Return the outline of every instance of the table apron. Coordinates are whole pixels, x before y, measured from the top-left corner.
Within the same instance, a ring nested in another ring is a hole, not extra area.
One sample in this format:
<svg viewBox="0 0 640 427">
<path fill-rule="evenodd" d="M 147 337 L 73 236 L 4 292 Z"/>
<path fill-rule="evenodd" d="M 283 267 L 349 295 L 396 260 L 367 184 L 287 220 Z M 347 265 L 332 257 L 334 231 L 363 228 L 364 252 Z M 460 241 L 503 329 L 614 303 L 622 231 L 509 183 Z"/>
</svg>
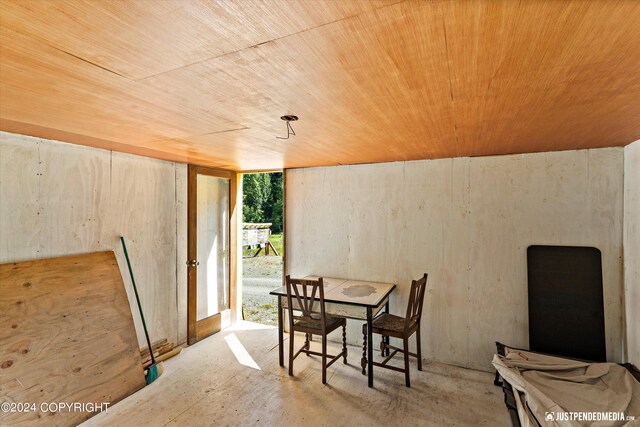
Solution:
<svg viewBox="0 0 640 427">
<path fill-rule="evenodd" d="M 360 320 L 367 320 L 367 307 L 358 305 L 349 304 L 345 304 L 337 302 L 329 302 L 325 301 L 325 314 Z M 372 309 L 373 318 L 384 308 L 390 298 L 387 297 L 377 306 Z M 279 296 L 282 309 L 287 309 L 288 305 L 287 296 Z M 294 310 L 299 310 L 299 303 L 293 298 L 292 303 Z M 318 313 L 320 312 L 314 308 L 313 312 Z"/>
</svg>

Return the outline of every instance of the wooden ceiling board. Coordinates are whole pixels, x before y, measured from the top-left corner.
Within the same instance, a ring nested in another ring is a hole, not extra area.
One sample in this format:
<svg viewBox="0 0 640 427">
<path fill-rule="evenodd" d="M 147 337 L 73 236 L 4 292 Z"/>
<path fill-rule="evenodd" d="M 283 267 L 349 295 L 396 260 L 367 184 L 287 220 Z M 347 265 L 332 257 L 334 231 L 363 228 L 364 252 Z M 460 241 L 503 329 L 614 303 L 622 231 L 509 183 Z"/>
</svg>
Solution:
<svg viewBox="0 0 640 427">
<path fill-rule="evenodd" d="M 81 81 L 74 78 L 82 73 L 73 75 L 53 77 L 51 72 L 30 72 L 27 67 L 9 69 L 10 62 L 2 61 L 2 74 L 11 73 L 18 77 L 11 79 L 1 79 L 0 90 L 3 100 L 10 99 L 14 102 L 1 102 L 2 118 L 23 121 L 57 129 L 74 131 L 89 136 L 133 143 L 140 140 L 153 139 L 168 135 L 181 136 L 190 133 L 199 121 L 203 131 L 212 127 L 223 129 L 233 128 L 238 126 L 227 121 L 216 123 L 212 120 L 205 124 L 195 118 L 180 117 L 180 112 L 173 105 L 163 109 L 159 104 L 159 97 L 155 97 L 155 102 L 148 101 L 141 92 L 135 95 L 136 89 L 131 87 L 115 90 L 105 88 L 110 83 L 94 84 L 99 79 Z M 51 63 L 43 63 L 49 58 L 38 55 L 37 60 L 38 70 Z M 152 96 L 146 89 L 146 93 L 153 100 Z M 2 51 L 4 59 L 7 51 Z M 48 114 L 41 114 L 44 109 Z M 97 70 L 91 67 L 89 71 Z"/>
<path fill-rule="evenodd" d="M 266 44 L 257 49 L 249 49 L 142 80 L 159 89 L 166 88 L 176 95 L 191 100 L 192 106 L 204 108 L 215 103 L 221 111 L 231 111 L 238 115 L 233 118 L 254 131 L 246 133 L 233 132 L 206 137 L 227 141 L 231 138 L 258 151 L 258 164 L 243 156 L 236 166 L 242 170 L 261 169 L 263 162 L 271 162 L 271 168 L 290 165 L 313 166 L 323 164 L 352 163 L 355 156 L 359 163 L 377 162 L 390 158 L 401 160 L 424 158 L 434 153 L 433 145 L 423 144 L 429 135 L 434 144 L 455 144 L 449 132 L 452 122 L 444 38 L 441 31 L 441 20 L 432 4 L 425 2 L 418 5 L 404 3 L 383 8 Z M 298 136 L 283 142 L 274 138 L 286 134 L 285 124 L 277 117 L 285 113 L 295 113 L 302 119 L 292 124 Z M 429 80 L 411 78 L 414 72 L 440 76 Z M 402 25 L 409 10 L 415 22 L 411 25 Z M 191 86 L 192 81 L 206 82 L 201 86 Z M 448 148 L 443 146 L 437 154 L 446 153 Z M 422 133 L 423 139 L 415 138 L 416 133 Z M 420 61 L 421 67 L 415 68 L 415 61 Z M 369 51 L 366 56 L 358 55 L 363 51 Z M 443 123 L 443 117 L 448 118 L 449 123 Z"/>
<path fill-rule="evenodd" d="M 187 113 L 163 92 L 121 77 L 46 45 L 0 25 L 0 116 L 5 119 L 35 124 L 41 126 L 119 142 L 135 143 L 169 136 L 174 137 L 200 132 L 237 128 L 241 126 L 226 119 L 203 112 L 201 116 Z"/>
<path fill-rule="evenodd" d="M 638 70 L 638 51 L 640 44 L 640 34 L 635 23 L 640 17 L 640 8 L 635 2 L 557 2 L 539 1 L 517 2 L 448 2 L 445 7 L 446 18 L 445 23 L 452 66 L 452 86 L 454 99 L 459 99 L 485 95 L 512 88 L 544 88 L 560 84 L 568 84 L 573 80 L 600 74 L 604 70 L 607 74 L 614 70 Z"/>
<path fill-rule="evenodd" d="M 125 77 L 137 79 L 161 73 L 293 34 L 361 13 L 369 9 L 391 4 L 394 0 L 359 0 L 346 2 L 329 0 L 280 0 L 266 1 L 246 0 L 236 1 L 164 0 L 160 1 L 138 0 L 119 1 L 99 0 L 2 0 L 10 4 L 3 8 L 2 26 L 24 30 L 43 43 L 49 44 Z M 54 27 L 59 31 L 49 31 Z"/>
<path fill-rule="evenodd" d="M 236 170 L 251 170 L 562 150 L 624 145 L 640 138 L 640 23 L 640 1 L 553 1 L 340 1 L 279 0 L 255 1 L 84 1 L 18 0 L 0 4 L 0 129 L 43 137 L 63 136 L 62 140 L 166 159 Z M 297 134 L 284 142 L 274 137 L 287 135 L 281 114 L 297 114 L 301 120 L 292 124 Z"/>
<path fill-rule="evenodd" d="M 640 120 L 636 119 L 640 106 L 636 100 L 640 82 L 640 33 L 636 24 L 640 19 L 640 7 L 634 2 L 465 2 L 446 3 L 446 31 L 452 67 L 452 93 L 459 136 L 469 155 L 503 154 L 603 147 L 626 144 L 640 136 Z M 543 26 L 534 23 L 548 23 Z"/>
</svg>

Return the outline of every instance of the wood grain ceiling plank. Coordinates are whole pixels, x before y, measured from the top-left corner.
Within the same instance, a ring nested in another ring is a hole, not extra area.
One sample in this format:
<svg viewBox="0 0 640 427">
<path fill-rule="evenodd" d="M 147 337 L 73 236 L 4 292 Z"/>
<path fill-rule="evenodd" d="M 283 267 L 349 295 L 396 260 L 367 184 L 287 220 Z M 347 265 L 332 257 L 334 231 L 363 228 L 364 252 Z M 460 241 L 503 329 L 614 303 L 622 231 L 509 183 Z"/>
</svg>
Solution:
<svg viewBox="0 0 640 427">
<path fill-rule="evenodd" d="M 640 84 L 640 32 L 635 24 L 640 18 L 640 3 L 629 1 L 603 3 L 574 1 L 558 2 L 539 1 L 523 2 L 475 2 L 463 1 L 443 4 L 450 62 L 452 66 L 452 85 L 456 122 L 460 137 L 469 155 L 498 154 L 620 145 L 633 141 L 638 134 L 639 123 L 632 121 L 623 122 L 614 118 L 617 113 L 629 118 L 628 111 L 637 111 L 638 103 L 620 104 L 626 93 L 636 91 Z M 603 121 L 616 123 L 622 127 L 604 132 Z"/>
<path fill-rule="evenodd" d="M 564 95 L 564 90 L 555 88 L 547 90 L 534 98 L 525 89 L 520 92 L 520 96 L 529 99 L 529 103 L 514 107 L 508 98 L 502 97 L 480 100 L 474 99 L 455 102 L 459 120 L 459 135 L 463 141 L 479 141 L 473 148 L 469 147 L 468 155 L 474 156 L 596 148 L 624 145 L 624 141 L 633 141 L 640 138 L 640 126 L 629 126 L 630 123 L 637 123 L 640 116 L 639 90 L 580 102 L 568 101 L 571 97 Z M 480 117 L 477 113 L 479 109 L 486 111 Z"/>
<path fill-rule="evenodd" d="M 36 2 L 32 0 L 3 0 L 2 25 L 11 28 L 19 28 L 41 41 L 124 76 L 134 79 L 138 79 L 195 63 L 217 56 L 232 52 L 358 14 L 366 10 L 390 4 L 395 0 L 361 0 L 345 2 L 326 0 L 231 1 L 164 0 L 160 1 L 138 0 L 120 1 L 98 0 L 43 0 Z"/>
<path fill-rule="evenodd" d="M 438 3 L 424 2 L 405 2 L 376 10 L 256 47 L 148 78 L 142 82 L 192 101 L 193 107 L 215 105 L 222 111 L 232 111 L 238 116 L 233 119 L 261 132 L 268 139 L 283 133 L 286 126 L 278 119 L 281 114 L 294 113 L 302 118 L 294 124 L 297 133 L 295 143 L 315 149 L 319 159 L 349 163 L 378 161 L 383 158 L 412 159 L 457 152 L 452 135 L 453 123 L 444 39 L 441 29 L 441 17 Z M 256 149 L 266 149 L 256 140 Z M 201 86 L 191 85 L 193 81 L 204 82 Z"/>
<path fill-rule="evenodd" d="M 191 113 L 161 91 L 121 77 L 66 54 L 50 46 L 42 44 L 23 34 L 2 26 L 0 30 L 0 89 L 2 93 L 0 100 L 0 116 L 5 119 L 86 135 L 91 137 L 128 143 L 201 133 L 242 127 L 243 126 L 211 113 L 210 109 L 199 115 Z"/>
<path fill-rule="evenodd" d="M 606 6 L 606 20 L 602 17 L 604 4 L 600 2 L 570 1 L 559 2 L 543 1 L 514 2 L 510 1 L 494 1 L 486 2 L 462 1 L 445 3 L 444 8 L 448 47 L 453 67 L 452 85 L 454 99 L 485 95 L 509 88 L 544 88 L 581 78 L 581 74 L 590 74 L 615 70 L 638 70 L 640 54 L 640 34 L 635 23 L 640 17 L 640 3 L 632 1 L 608 2 Z"/>
<path fill-rule="evenodd" d="M 49 1 L 10 0 L 0 3 L 0 118 L 17 130 L 55 134 L 84 145 L 114 143 L 120 150 L 226 168 L 251 169 L 376 162 L 623 145 L 639 138 L 640 82 L 640 3 L 633 1 L 452 1 L 307 1 L 303 0 L 237 1 Z M 284 142 L 274 138 L 287 132 L 279 116 L 286 113 L 301 116 L 293 126 L 298 135 Z"/>
</svg>

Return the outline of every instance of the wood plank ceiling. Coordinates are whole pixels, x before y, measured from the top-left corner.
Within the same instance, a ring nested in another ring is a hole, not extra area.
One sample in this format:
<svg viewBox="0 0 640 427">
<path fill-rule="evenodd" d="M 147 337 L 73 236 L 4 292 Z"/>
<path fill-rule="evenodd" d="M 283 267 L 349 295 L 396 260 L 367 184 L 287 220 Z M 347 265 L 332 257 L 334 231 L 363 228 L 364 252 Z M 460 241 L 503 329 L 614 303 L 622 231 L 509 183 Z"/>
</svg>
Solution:
<svg viewBox="0 0 640 427">
<path fill-rule="evenodd" d="M 577 149 L 624 145 L 640 138 L 640 1 L 524 1 L 318 0 L 214 1 L 168 0 L 159 1 L 3 0 L 0 4 L 0 129 L 9 131 L 166 159 L 237 170 L 250 170 Z M 301 119 L 293 125 L 297 135 L 285 141 L 274 138 L 287 134 L 282 114 L 297 114 Z"/>
</svg>

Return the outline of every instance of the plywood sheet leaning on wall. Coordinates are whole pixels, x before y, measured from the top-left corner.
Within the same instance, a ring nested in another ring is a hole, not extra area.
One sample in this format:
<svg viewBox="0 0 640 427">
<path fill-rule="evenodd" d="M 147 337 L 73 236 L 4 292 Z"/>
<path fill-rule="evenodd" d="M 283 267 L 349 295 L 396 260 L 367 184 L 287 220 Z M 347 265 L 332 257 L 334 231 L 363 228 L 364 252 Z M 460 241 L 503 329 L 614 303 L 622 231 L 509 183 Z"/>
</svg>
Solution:
<svg viewBox="0 0 640 427">
<path fill-rule="evenodd" d="M 93 415 L 91 411 L 63 410 L 55 413 L 41 410 L 45 403 L 115 403 L 143 387 L 145 383 L 130 307 L 114 253 L 110 251 L 0 265 L 0 394 L 4 401 L 18 403 L 35 403 L 35 411 L 23 412 L 0 412 L 0 425 L 32 425 L 38 423 L 61 426 L 76 425 Z"/>
</svg>

